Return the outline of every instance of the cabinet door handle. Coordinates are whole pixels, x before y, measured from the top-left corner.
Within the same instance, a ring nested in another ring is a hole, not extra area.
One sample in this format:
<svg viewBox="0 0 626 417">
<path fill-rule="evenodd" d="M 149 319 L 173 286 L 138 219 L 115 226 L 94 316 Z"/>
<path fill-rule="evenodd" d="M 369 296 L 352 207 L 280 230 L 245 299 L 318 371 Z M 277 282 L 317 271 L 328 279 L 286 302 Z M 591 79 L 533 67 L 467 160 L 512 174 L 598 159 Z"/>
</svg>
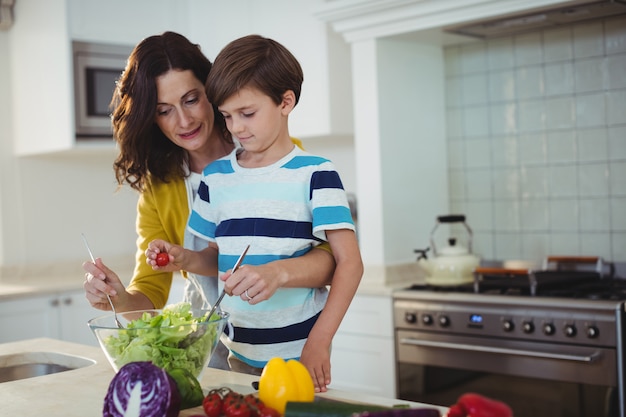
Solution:
<svg viewBox="0 0 626 417">
<path fill-rule="evenodd" d="M 51 306 L 54 307 L 58 307 L 60 303 L 59 300 L 60 299 L 55 298 L 50 301 Z"/>
<path fill-rule="evenodd" d="M 64 305 L 68 306 L 72 304 L 72 299 L 68 297 L 69 298 L 65 298 L 63 302 Z"/>
</svg>

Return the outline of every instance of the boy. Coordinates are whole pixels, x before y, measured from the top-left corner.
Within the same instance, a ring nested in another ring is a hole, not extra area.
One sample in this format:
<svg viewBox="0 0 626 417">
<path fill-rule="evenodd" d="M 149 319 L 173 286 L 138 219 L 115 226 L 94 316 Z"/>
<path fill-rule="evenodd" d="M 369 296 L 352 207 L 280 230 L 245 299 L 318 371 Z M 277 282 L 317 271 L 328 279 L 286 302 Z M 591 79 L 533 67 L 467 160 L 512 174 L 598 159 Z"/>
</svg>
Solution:
<svg viewBox="0 0 626 417">
<path fill-rule="evenodd" d="M 228 129 L 241 145 L 229 155 L 210 164 L 205 170 L 188 224 L 188 229 L 192 234 L 209 242 L 209 247 L 201 252 L 185 251 L 173 260 L 184 269 L 195 272 L 215 267 L 215 258 L 227 292 L 241 297 L 226 297 L 220 306 L 229 313 L 234 330 L 225 342 L 230 351 L 229 362 L 233 370 L 258 374 L 268 360 L 276 356 L 299 359 L 311 373 L 317 392 L 324 392 L 330 381 L 330 352 L 331 342 L 355 294 L 363 272 L 363 266 L 345 192 L 338 174 L 330 161 L 307 153 L 293 145 L 288 128 L 288 116 L 299 100 L 303 78 L 302 70 L 296 58 L 281 44 L 257 35 L 250 35 L 231 42 L 217 55 L 206 85 L 209 99 L 223 115 Z M 281 288 L 265 302 L 257 304 L 253 299 L 259 294 L 257 287 L 226 273 L 246 246 L 251 245 L 243 264 L 261 265 L 274 260 L 302 255 L 324 240 L 329 242 L 336 264 L 330 291 L 325 288 Z"/>
</svg>

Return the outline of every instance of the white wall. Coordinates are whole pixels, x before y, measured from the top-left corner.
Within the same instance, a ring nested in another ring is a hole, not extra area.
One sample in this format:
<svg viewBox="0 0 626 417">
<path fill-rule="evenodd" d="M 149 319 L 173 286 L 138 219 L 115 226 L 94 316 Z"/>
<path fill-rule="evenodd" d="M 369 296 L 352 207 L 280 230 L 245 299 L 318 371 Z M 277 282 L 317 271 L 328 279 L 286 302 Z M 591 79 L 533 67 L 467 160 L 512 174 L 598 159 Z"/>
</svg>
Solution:
<svg viewBox="0 0 626 417">
<path fill-rule="evenodd" d="M 441 48 L 401 39 L 388 39 L 356 41 L 352 45 L 355 118 L 355 143 L 357 182 L 357 194 L 359 202 L 360 243 L 366 269 L 366 278 L 387 280 L 385 266 L 412 263 L 416 260 L 412 249 L 425 247 L 421 237 L 427 236 L 438 214 L 446 214 L 448 204 L 445 126 L 443 55 Z"/>
<path fill-rule="evenodd" d="M 331 132 L 344 135 L 353 133 L 353 126 L 349 64 L 349 46 L 337 35 L 328 35 L 327 26 L 312 15 L 324 0 L 293 1 L 289 0 L 243 0 L 221 1 L 189 0 L 194 14 L 189 27 L 184 33 L 189 33 L 192 38 L 201 45 L 206 55 L 212 60 L 227 43 L 239 37 L 252 33 L 272 38 L 283 44 L 296 56 L 304 71 L 304 79 L 300 101 L 290 116 L 290 135 L 300 138 L 318 137 L 320 132 Z M 330 113 L 323 110 L 331 108 Z"/>
<path fill-rule="evenodd" d="M 380 149 L 382 170 L 383 209 L 385 256 L 385 264 L 411 262 L 416 258 L 413 249 L 419 248 L 419 237 L 429 233 L 437 215 L 448 213 L 445 129 L 443 58 L 441 47 L 419 44 L 402 40 L 383 39 L 379 41 L 379 78 L 381 127 L 380 136 Z"/>
</svg>

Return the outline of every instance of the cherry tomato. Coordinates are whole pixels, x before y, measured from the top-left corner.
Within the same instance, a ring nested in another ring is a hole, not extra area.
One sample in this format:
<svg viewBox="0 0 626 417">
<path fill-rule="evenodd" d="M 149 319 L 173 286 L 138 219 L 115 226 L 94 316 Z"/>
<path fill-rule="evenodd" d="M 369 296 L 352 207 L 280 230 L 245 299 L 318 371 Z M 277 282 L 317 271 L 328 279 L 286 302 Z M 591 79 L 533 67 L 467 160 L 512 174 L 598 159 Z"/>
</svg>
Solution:
<svg viewBox="0 0 626 417">
<path fill-rule="evenodd" d="M 235 402 L 241 402 L 243 398 L 243 395 L 237 392 L 228 389 L 223 391 L 222 390 L 223 406 L 223 411 L 225 411 L 226 407 Z"/>
<path fill-rule="evenodd" d="M 243 400 L 249 407 L 251 411 L 251 417 L 259 417 L 259 413 L 260 409 L 264 406 L 262 401 L 254 394 L 248 394 L 244 395 Z"/>
<path fill-rule="evenodd" d="M 246 404 L 243 400 L 239 399 L 234 399 L 228 403 L 224 412 L 225 417 L 251 417 L 251 410 L 248 404 Z"/>
<path fill-rule="evenodd" d="M 250 405 L 250 406 L 257 407 L 257 408 L 264 404 L 262 402 L 255 394 L 247 394 L 243 396 L 243 401 Z"/>
<path fill-rule="evenodd" d="M 281 417 L 280 413 L 276 410 L 270 407 L 269 407 L 262 405 L 259 409 L 258 413 L 258 417 Z"/>
<path fill-rule="evenodd" d="M 168 254 L 164 252 L 161 252 L 157 254 L 156 259 L 156 264 L 159 266 L 166 266 L 169 262 L 169 256 Z"/>
<path fill-rule="evenodd" d="M 203 400 L 202 404 L 205 414 L 209 417 L 219 417 L 222 412 L 222 399 L 218 391 L 212 390 L 207 395 Z"/>
<path fill-rule="evenodd" d="M 226 394 L 223 399 L 222 404 L 222 414 L 226 415 L 227 411 L 228 408 L 232 405 L 237 404 L 242 402 L 242 400 L 233 395 L 230 395 Z"/>
</svg>

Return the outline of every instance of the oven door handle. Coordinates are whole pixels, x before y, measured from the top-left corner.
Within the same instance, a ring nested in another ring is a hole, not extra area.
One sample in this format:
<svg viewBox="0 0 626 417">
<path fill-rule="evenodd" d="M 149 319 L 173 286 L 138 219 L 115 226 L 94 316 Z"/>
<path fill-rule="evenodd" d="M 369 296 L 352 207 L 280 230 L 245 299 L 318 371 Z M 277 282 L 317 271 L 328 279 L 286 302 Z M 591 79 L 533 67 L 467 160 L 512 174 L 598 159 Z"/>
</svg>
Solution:
<svg viewBox="0 0 626 417">
<path fill-rule="evenodd" d="M 408 345 L 449 349 L 478 352 L 505 354 L 540 358 L 547 359 L 553 359 L 580 362 L 589 363 L 593 362 L 599 358 L 601 353 L 597 351 L 589 355 L 574 355 L 554 353 L 540 352 L 525 350 L 473 345 L 459 343 L 455 343 L 421 340 L 409 338 L 401 338 L 400 343 Z"/>
</svg>

